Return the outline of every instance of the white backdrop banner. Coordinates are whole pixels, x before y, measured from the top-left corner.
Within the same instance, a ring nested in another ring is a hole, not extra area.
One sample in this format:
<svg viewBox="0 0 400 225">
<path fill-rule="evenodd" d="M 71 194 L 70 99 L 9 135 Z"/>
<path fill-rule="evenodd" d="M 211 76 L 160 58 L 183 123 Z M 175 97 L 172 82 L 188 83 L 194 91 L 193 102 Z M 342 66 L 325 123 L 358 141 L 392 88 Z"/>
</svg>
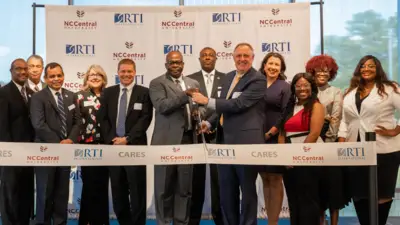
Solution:
<svg viewBox="0 0 400 225">
<path fill-rule="evenodd" d="M 249 42 L 255 50 L 254 68 L 258 69 L 263 58 L 268 52 L 278 52 L 284 56 L 287 66 L 286 74 L 290 80 L 298 72 L 304 71 L 304 66 L 310 55 L 310 14 L 309 3 L 285 4 L 195 7 L 137 7 L 124 6 L 120 7 L 98 6 L 56 6 L 46 5 L 46 63 L 57 62 L 63 66 L 65 77 L 64 87 L 73 91 L 79 91 L 82 86 L 82 76 L 91 64 L 99 64 L 105 69 L 110 85 L 118 83 L 117 72 L 118 61 L 124 58 L 132 58 L 136 63 L 136 84 L 148 86 L 151 80 L 165 72 L 165 56 L 169 51 L 176 50 L 182 52 L 185 61 L 184 76 L 201 70 L 198 59 L 200 50 L 207 46 L 215 49 L 218 57 L 216 69 L 222 72 L 228 72 L 234 70 L 234 64 L 232 56 L 234 46 L 241 42 Z M 75 168 L 71 175 L 71 184 L 75 203 L 71 205 L 70 216 L 75 217 L 79 214 L 79 199 L 81 187 L 80 168 Z M 265 217 L 262 189 L 262 183 L 258 178 L 257 183 L 260 206 L 259 217 Z M 209 185 L 207 185 L 204 212 L 205 218 L 210 218 L 210 200 Z M 148 192 L 149 217 L 154 217 L 153 199 L 152 188 Z M 153 167 L 148 165 L 148 188 L 153 186 Z M 282 216 L 288 217 L 287 205 L 285 201 Z M 153 123 L 147 132 L 150 138 L 153 130 Z"/>
</svg>

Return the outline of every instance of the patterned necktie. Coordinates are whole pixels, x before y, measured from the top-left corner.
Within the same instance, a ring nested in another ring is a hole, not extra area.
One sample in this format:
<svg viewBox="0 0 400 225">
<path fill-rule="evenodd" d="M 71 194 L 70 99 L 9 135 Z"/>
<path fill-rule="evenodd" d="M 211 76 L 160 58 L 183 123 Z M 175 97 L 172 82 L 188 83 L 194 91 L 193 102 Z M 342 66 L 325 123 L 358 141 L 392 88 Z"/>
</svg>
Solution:
<svg viewBox="0 0 400 225">
<path fill-rule="evenodd" d="M 28 101 L 26 95 L 26 89 L 24 85 L 21 90 L 21 94 L 25 103 L 29 102 Z"/>
<path fill-rule="evenodd" d="M 207 74 L 205 75 L 207 79 L 206 82 L 207 85 L 212 84 L 212 80 L 213 74 Z"/>
<path fill-rule="evenodd" d="M 125 135 L 125 127 L 127 103 L 127 88 L 124 88 L 122 89 L 123 93 L 120 99 L 118 116 L 117 121 L 116 133 L 118 137 L 124 137 Z"/>
<path fill-rule="evenodd" d="M 37 85 L 35 85 L 34 90 L 36 92 L 40 91 Z"/>
<path fill-rule="evenodd" d="M 57 92 L 56 91 L 57 99 L 57 106 L 60 116 L 61 128 L 61 132 L 63 136 L 63 140 L 64 139 L 67 137 L 66 120 L 66 114 L 64 110 L 63 98 L 62 97 L 61 93 Z"/>
<path fill-rule="evenodd" d="M 232 92 L 237 84 L 238 84 L 239 80 L 243 77 L 243 75 L 238 73 L 235 77 L 228 92 L 226 96 L 226 99 L 230 99 L 229 98 L 232 93 Z M 223 125 L 223 115 L 221 115 L 220 119 L 220 123 L 222 127 Z"/>
<path fill-rule="evenodd" d="M 184 115 L 185 125 L 184 123 L 185 128 L 183 129 L 188 130 L 189 126 L 188 110 L 186 104 L 184 108 L 185 109 L 184 111 Z M 180 80 L 175 80 L 177 86 L 179 90 L 183 91 L 182 87 L 180 83 Z"/>
</svg>

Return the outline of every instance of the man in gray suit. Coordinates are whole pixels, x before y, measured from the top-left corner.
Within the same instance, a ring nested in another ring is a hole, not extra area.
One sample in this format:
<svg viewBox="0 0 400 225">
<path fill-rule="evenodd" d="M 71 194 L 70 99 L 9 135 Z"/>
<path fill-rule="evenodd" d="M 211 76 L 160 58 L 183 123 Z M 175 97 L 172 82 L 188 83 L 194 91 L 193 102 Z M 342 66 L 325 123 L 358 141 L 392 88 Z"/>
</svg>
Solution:
<svg viewBox="0 0 400 225">
<path fill-rule="evenodd" d="M 32 118 L 32 124 L 35 131 L 35 141 L 41 143 L 51 143 L 70 144 L 77 143 L 77 139 L 80 133 L 81 119 L 76 97 L 74 93 L 62 88 L 64 80 L 64 73 L 61 66 L 57 63 L 49 63 L 45 69 L 45 79 L 48 85 L 47 87 L 32 96 L 31 106 L 30 110 Z M 69 185 L 70 167 L 41 167 L 37 169 L 37 182 L 45 188 L 44 204 L 40 206 L 44 208 L 43 216 L 45 224 L 52 224 L 66 225 L 67 221 L 67 211 L 69 191 Z"/>
<path fill-rule="evenodd" d="M 165 65 L 167 72 L 151 81 L 149 88 L 151 100 L 155 109 L 155 125 L 151 143 L 153 145 L 168 145 L 191 144 L 196 143 L 196 123 L 193 118 L 192 114 L 196 107 L 192 105 L 190 97 L 200 87 L 197 81 L 182 76 L 184 65 L 182 54 L 177 51 L 167 53 Z M 192 165 L 160 165 L 155 167 L 155 173 L 154 177 L 155 187 L 155 197 L 156 217 L 158 225 L 168 225 L 172 222 L 177 225 L 187 225 L 189 221 L 191 195 L 192 187 Z"/>
<path fill-rule="evenodd" d="M 202 124 L 202 130 L 206 131 L 210 128 L 217 127 L 217 143 L 222 144 L 264 144 L 264 134 L 263 130 L 264 122 L 264 103 L 263 99 L 266 87 L 266 78 L 252 67 L 254 56 L 254 51 L 251 45 L 247 43 L 240 43 L 235 47 L 234 54 L 235 70 L 227 74 L 224 84 L 222 86 L 220 98 L 208 98 L 199 93 L 194 93 L 192 96 L 194 102 L 205 105 L 209 108 L 215 109 L 217 113 Z M 245 225 L 257 225 L 257 195 L 255 182 L 258 174 L 257 167 L 246 165 L 225 165 L 218 165 L 219 182 L 220 186 L 221 206 L 224 224 Z M 239 199 L 240 194 L 239 189 L 242 193 L 242 200 Z M 234 149 L 228 153 L 233 154 Z"/>
<path fill-rule="evenodd" d="M 41 81 L 41 76 L 43 72 L 44 66 L 44 62 L 42 57 L 38 55 L 32 55 L 27 59 L 28 69 L 28 78 L 25 83 L 25 87 L 33 91 L 33 92 L 37 92 L 41 90 L 46 87 L 45 83 Z M 44 207 L 43 209 L 44 201 L 45 187 L 39 182 L 35 182 L 36 186 L 36 207 L 33 207 L 32 206 L 31 224 L 44 224 Z M 38 175 L 36 167 L 34 169 L 35 176 L 37 177 Z"/>
</svg>

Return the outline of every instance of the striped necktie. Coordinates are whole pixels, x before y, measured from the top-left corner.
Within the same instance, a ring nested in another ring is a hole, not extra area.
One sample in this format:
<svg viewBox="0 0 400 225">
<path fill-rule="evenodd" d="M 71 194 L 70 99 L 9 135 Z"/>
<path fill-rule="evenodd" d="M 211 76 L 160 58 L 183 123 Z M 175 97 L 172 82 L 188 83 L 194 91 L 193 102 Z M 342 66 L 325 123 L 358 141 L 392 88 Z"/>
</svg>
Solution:
<svg viewBox="0 0 400 225">
<path fill-rule="evenodd" d="M 62 96 L 60 92 L 56 92 L 57 98 L 57 106 L 60 116 L 61 128 L 61 132 L 63 136 L 63 139 L 66 139 L 67 135 L 66 116 L 66 112 L 65 114 L 63 100 Z"/>
</svg>

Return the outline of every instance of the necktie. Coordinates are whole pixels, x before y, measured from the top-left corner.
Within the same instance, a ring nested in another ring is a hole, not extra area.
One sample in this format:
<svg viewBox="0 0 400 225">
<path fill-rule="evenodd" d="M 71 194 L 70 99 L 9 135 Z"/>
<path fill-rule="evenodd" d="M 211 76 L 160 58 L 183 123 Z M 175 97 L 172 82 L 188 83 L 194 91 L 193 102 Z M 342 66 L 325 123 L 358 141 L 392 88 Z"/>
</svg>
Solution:
<svg viewBox="0 0 400 225">
<path fill-rule="evenodd" d="M 36 92 L 40 91 L 39 90 L 38 86 L 36 85 L 35 84 L 34 91 Z"/>
<path fill-rule="evenodd" d="M 184 108 L 184 112 L 185 128 L 183 129 L 188 130 L 189 126 L 189 118 L 188 114 L 189 116 L 188 112 L 186 104 Z M 183 91 L 182 87 L 179 80 L 175 80 L 177 87 L 179 90 Z"/>
<path fill-rule="evenodd" d="M 60 116 L 61 128 L 61 132 L 63 136 L 62 138 L 65 139 L 67 136 L 67 132 L 66 127 L 67 129 L 66 122 L 66 114 L 64 110 L 63 99 L 61 93 L 57 92 L 56 91 L 57 99 L 57 106 Z"/>
<path fill-rule="evenodd" d="M 29 102 L 28 101 L 26 95 L 26 89 L 24 85 L 21 90 L 21 94 L 25 103 Z"/>
<path fill-rule="evenodd" d="M 205 75 L 207 79 L 206 82 L 207 85 L 212 84 L 212 80 L 213 74 L 207 74 Z"/>
<path fill-rule="evenodd" d="M 232 93 L 232 92 L 239 81 L 242 77 L 242 75 L 238 73 L 235 77 L 228 92 L 226 96 L 226 99 L 230 99 L 229 98 Z M 222 127 L 223 125 L 223 115 L 221 115 L 220 119 L 220 123 Z"/>
<path fill-rule="evenodd" d="M 117 126 L 116 130 L 117 136 L 122 137 L 126 136 L 125 135 L 125 127 L 127 103 L 127 88 L 124 88 L 122 89 L 123 93 L 121 96 L 119 106 L 119 111 L 117 121 Z"/>
</svg>

